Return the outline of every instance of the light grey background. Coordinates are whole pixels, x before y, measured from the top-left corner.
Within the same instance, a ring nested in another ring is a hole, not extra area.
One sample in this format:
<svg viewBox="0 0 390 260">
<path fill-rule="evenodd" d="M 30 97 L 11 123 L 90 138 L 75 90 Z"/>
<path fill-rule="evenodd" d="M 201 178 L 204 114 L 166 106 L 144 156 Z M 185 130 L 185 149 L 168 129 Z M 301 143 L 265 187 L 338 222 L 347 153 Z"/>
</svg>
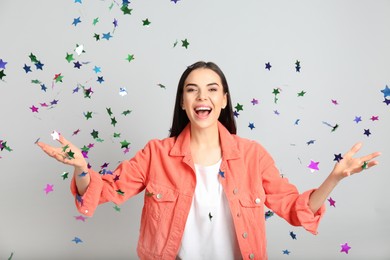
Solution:
<svg viewBox="0 0 390 260">
<path fill-rule="evenodd" d="M 89 162 L 96 171 L 106 162 L 112 171 L 119 161 L 130 158 L 152 138 L 166 138 L 170 126 L 177 83 L 186 66 L 198 60 L 215 61 L 225 73 L 231 89 L 233 104 L 241 103 L 244 108 L 237 119 L 238 134 L 262 143 L 273 156 L 281 173 L 302 191 L 319 186 L 334 167 L 334 154 L 346 152 L 355 142 L 362 141 L 364 146 L 357 156 L 381 150 L 380 165 L 369 171 L 343 180 L 330 196 L 336 201 L 336 207 L 327 206 L 327 212 L 319 227 L 319 234 L 315 237 L 299 227 L 293 227 L 275 215 L 267 221 L 269 259 L 390 259 L 389 147 L 390 107 L 385 105 L 382 91 L 390 82 L 390 1 L 228 1 L 182 0 L 175 4 L 167 0 L 131 1 L 132 15 L 123 15 L 116 2 L 83 0 L 82 4 L 71 1 L 13 1 L 1 0 L 0 5 L 0 58 L 7 62 L 4 79 L 0 83 L 0 140 L 5 140 L 14 151 L 0 151 L 0 259 L 7 259 L 14 252 L 13 259 L 136 259 L 136 247 L 142 202 L 142 194 L 121 205 L 121 212 L 114 211 L 112 203 L 101 205 L 93 216 L 84 222 L 75 220 L 77 213 L 69 188 L 70 178 L 62 180 L 61 173 L 73 170 L 45 156 L 33 143 L 38 139 L 55 145 L 50 135 L 55 129 L 80 147 L 95 143 L 89 154 Z M 90 99 L 72 91 L 79 84 L 92 88 L 94 93 Z M 39 113 L 32 113 L 29 107 L 54 100 L 60 100 L 52 109 L 39 108 Z M 76 60 L 87 62 L 78 70 L 65 60 L 66 53 L 73 53 Z M 28 57 L 32 52 L 44 65 L 43 70 L 37 70 Z M 95 41 L 93 34 L 109 33 L 113 36 L 110 40 Z M 130 152 L 125 155 L 120 146 L 120 141 L 131 141 Z M 319 171 L 312 173 L 307 166 L 311 160 L 319 161 Z M 106 109 L 110 106 L 118 122 L 114 128 Z M 86 52 L 79 56 L 74 51 L 76 44 L 84 44 Z M 95 142 L 89 133 L 96 129 L 104 142 Z M 30 82 L 36 78 L 49 87 L 45 93 L 39 86 Z M 57 72 L 65 76 L 62 83 L 52 83 Z M 276 104 L 272 92 L 276 87 L 282 89 Z M 46 184 L 54 184 L 54 191 L 46 195 L 44 191 Z M 348 255 L 340 251 L 343 243 L 351 245 Z M 83 112 L 93 111 L 93 118 L 86 121 Z M 180 45 L 186 37 L 190 44 L 187 50 Z M 334 132 L 324 122 L 341 126 Z M 301 62 L 301 72 L 295 72 L 296 59 Z M 125 87 L 129 94 L 121 97 L 118 90 Z M 76 26 L 72 25 L 73 19 L 79 17 L 83 21 Z M 142 20 L 148 18 L 151 22 L 149 27 L 142 26 Z M 32 72 L 27 74 L 23 69 L 24 64 L 31 66 Z M 135 60 L 126 62 L 127 54 L 134 54 Z M 129 116 L 120 115 L 127 108 L 133 111 Z M 91 69 L 98 65 L 102 72 L 97 74 Z M 113 33 L 113 20 L 118 19 L 118 26 Z M 102 75 L 105 80 L 101 85 L 95 80 Z M 291 230 L 298 236 L 295 241 L 289 236 Z M 259 105 L 251 105 L 252 98 L 259 99 Z M 78 237 L 84 241 L 75 245 L 73 238 Z M 267 62 L 272 63 L 271 71 L 264 69 Z M 361 116 L 363 122 L 355 123 L 355 116 Z M 364 135 L 364 129 L 371 129 L 371 136 Z M 114 132 L 121 133 L 121 138 L 112 138 Z M 307 92 L 303 98 L 296 94 L 303 90 Z M 95 26 L 91 23 L 97 16 L 100 20 Z M 253 130 L 248 129 L 249 122 L 256 124 Z M 378 121 L 369 120 L 373 116 L 380 116 Z M 291 255 L 283 255 L 283 250 L 289 250 Z M 331 99 L 339 101 L 337 106 L 332 103 Z M 315 140 L 314 144 L 306 145 L 309 140 Z M 79 128 L 80 134 L 71 135 Z M 162 83 L 166 89 L 157 86 Z"/>
</svg>

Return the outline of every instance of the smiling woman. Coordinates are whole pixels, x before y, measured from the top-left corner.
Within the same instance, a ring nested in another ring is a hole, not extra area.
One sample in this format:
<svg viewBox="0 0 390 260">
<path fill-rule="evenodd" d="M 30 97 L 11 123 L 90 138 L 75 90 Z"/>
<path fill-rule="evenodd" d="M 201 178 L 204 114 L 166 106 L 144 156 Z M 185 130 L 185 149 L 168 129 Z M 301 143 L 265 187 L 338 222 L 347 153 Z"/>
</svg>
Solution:
<svg viewBox="0 0 390 260">
<path fill-rule="evenodd" d="M 325 211 L 324 202 L 338 182 L 347 176 L 375 166 L 378 162 L 374 160 L 380 153 L 374 153 L 358 158 L 352 158 L 361 149 L 361 144 L 357 144 L 338 161 L 332 171 L 319 188 L 300 193 L 296 187 L 281 176 L 271 156 L 262 145 L 254 141 L 237 136 L 227 81 L 219 67 L 214 63 L 200 61 L 188 67 L 181 76 L 178 86 L 171 136 L 162 140 L 152 140 L 130 160 L 122 161 L 112 174 L 101 175 L 89 167 L 80 150 L 60 135 L 58 140 L 63 147 L 52 147 L 41 142 L 37 143 L 48 155 L 63 163 L 75 166 L 71 188 L 78 210 L 85 215 L 92 216 L 98 205 L 110 201 L 118 205 L 139 193 L 145 191 L 139 240 L 137 250 L 140 259 L 267 259 L 265 224 L 265 206 L 294 226 L 301 226 L 313 234 L 317 234 L 318 225 Z M 65 146 L 72 153 L 73 157 L 63 156 Z"/>
</svg>

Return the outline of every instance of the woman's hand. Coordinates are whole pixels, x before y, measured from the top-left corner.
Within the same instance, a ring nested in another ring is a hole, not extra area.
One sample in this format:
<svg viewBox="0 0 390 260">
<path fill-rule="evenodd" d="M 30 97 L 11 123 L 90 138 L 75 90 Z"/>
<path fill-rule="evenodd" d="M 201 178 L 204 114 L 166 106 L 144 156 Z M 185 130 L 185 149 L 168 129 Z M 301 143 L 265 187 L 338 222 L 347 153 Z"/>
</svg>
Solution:
<svg viewBox="0 0 390 260">
<path fill-rule="evenodd" d="M 343 159 L 338 162 L 333 169 L 332 174 L 339 180 L 351 175 L 362 171 L 370 168 L 378 164 L 378 161 L 372 159 L 377 157 L 382 153 L 378 152 L 375 152 L 368 155 L 363 156 L 356 158 L 352 157 L 362 148 L 362 143 L 356 143 L 343 157 Z"/>
<path fill-rule="evenodd" d="M 65 164 L 70 165 L 75 167 L 75 169 L 80 169 L 81 171 L 85 171 L 88 169 L 88 165 L 85 159 L 79 148 L 78 148 L 67 140 L 60 134 L 58 140 L 62 147 L 53 147 L 47 144 L 41 142 L 37 142 L 37 144 L 46 154 L 60 162 Z"/>
</svg>

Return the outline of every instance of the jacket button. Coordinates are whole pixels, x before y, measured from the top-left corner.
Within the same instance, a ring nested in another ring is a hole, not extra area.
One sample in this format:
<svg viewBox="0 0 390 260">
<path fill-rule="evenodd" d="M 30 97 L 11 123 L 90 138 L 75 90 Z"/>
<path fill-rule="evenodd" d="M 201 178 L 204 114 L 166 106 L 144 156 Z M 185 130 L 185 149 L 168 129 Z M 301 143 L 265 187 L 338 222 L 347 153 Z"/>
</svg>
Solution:
<svg viewBox="0 0 390 260">
<path fill-rule="evenodd" d="M 242 235 L 244 239 L 246 239 L 248 235 L 247 232 L 244 232 Z"/>
<path fill-rule="evenodd" d="M 161 199 L 162 197 L 162 193 L 161 195 L 160 193 L 156 195 L 157 200 L 158 199 Z"/>
<path fill-rule="evenodd" d="M 234 188 L 233 193 L 233 194 L 237 194 L 238 193 L 238 189 L 236 188 Z"/>
<path fill-rule="evenodd" d="M 252 252 L 249 256 L 250 259 L 254 259 L 254 257 L 255 257 L 253 253 Z"/>
<path fill-rule="evenodd" d="M 89 211 L 86 209 L 84 212 L 84 213 L 88 213 Z"/>
<path fill-rule="evenodd" d="M 256 198 L 255 201 L 256 204 L 258 204 L 262 201 L 261 200 L 260 198 Z"/>
</svg>

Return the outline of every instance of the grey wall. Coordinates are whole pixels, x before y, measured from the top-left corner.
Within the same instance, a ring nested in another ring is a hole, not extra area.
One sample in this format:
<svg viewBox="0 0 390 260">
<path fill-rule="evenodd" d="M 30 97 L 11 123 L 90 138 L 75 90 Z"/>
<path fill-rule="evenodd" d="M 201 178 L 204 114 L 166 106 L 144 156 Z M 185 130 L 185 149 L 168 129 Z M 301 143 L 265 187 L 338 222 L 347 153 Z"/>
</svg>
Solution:
<svg viewBox="0 0 390 260">
<path fill-rule="evenodd" d="M 223 69 L 230 85 L 234 106 L 238 103 L 244 105 L 237 120 L 239 135 L 256 140 L 264 145 L 273 156 L 281 172 L 302 191 L 319 186 L 334 167 L 334 154 L 346 152 L 355 142 L 361 141 L 365 144 L 357 156 L 381 150 L 380 165 L 367 172 L 345 179 L 331 194 L 337 205 L 332 208 L 327 201 L 327 212 L 320 226 L 318 235 L 314 236 L 300 228 L 291 226 L 275 215 L 267 221 L 269 259 L 389 259 L 390 206 L 389 201 L 389 154 L 390 106 L 386 105 L 383 91 L 390 82 L 390 1 L 199 1 L 182 0 L 175 3 L 168 0 L 132 1 L 129 7 L 133 9 L 131 16 L 120 11 L 120 1 L 23 1 L 1 0 L 0 5 L 0 59 L 6 63 L 0 83 L 0 138 L 13 151 L 0 150 L 0 259 L 25 259 L 135 259 L 142 199 L 140 195 L 123 204 L 119 213 L 111 202 L 100 206 L 93 217 L 80 222 L 69 190 L 70 178 L 62 179 L 61 174 L 72 169 L 46 157 L 34 144 L 37 139 L 55 145 L 50 135 L 55 129 L 79 146 L 94 144 L 89 153 L 89 162 L 96 171 L 105 163 L 109 163 L 108 169 L 113 170 L 119 161 L 130 158 L 151 139 L 167 137 L 170 125 L 177 82 L 186 66 L 198 60 L 214 61 Z M 94 90 L 91 98 L 85 98 L 81 90 L 73 93 L 78 84 Z M 32 52 L 45 66 L 39 71 L 29 57 Z M 310 160 L 319 162 L 320 170 L 312 173 L 308 167 Z M 131 142 L 130 151 L 125 154 L 119 143 L 124 140 Z M 113 127 L 106 108 L 110 108 L 118 123 Z M 89 133 L 96 129 L 103 142 L 96 142 Z M 78 56 L 75 52 L 76 44 L 83 44 L 85 52 Z M 340 250 L 344 242 L 351 246 L 348 255 Z M 277 103 L 272 93 L 275 88 L 281 88 Z M 47 184 L 54 185 L 54 191 L 46 194 L 44 190 Z M 62 82 L 55 83 L 54 76 L 59 73 L 64 76 Z M 57 99 L 59 104 L 43 107 L 40 103 L 49 103 Z M 75 60 L 69 63 L 65 58 L 67 53 L 74 55 Z M 47 87 L 46 92 L 31 80 L 37 80 Z M 126 88 L 129 95 L 119 96 L 119 88 Z M 85 63 L 78 70 L 73 64 L 76 60 Z M 302 67 L 299 73 L 294 69 L 297 59 Z M 72 26 L 73 18 L 81 18 L 81 23 Z M 113 37 L 108 40 L 101 38 L 108 31 Z M 185 38 L 190 43 L 187 49 L 181 46 Z M 133 111 L 127 116 L 120 114 L 128 108 Z M 142 23 L 147 17 L 151 23 L 147 28 Z M 295 241 L 289 236 L 292 230 L 298 236 Z M 77 244 L 71 240 L 78 236 L 83 242 Z M 25 73 L 24 64 L 31 66 L 31 72 Z M 87 120 L 83 113 L 92 112 L 92 118 Z M 130 62 L 126 60 L 128 53 L 136 58 Z M 339 126 L 335 132 L 326 123 Z M 96 82 L 99 75 L 104 77 L 104 83 Z M 102 68 L 100 74 L 93 71 L 95 66 Z M 250 102 L 253 98 L 260 100 L 256 106 Z M 35 113 L 30 109 L 33 105 L 40 109 Z M 256 126 L 252 131 L 248 126 L 251 121 Z M 371 135 L 364 135 L 364 129 L 370 129 Z M 307 93 L 302 97 L 297 96 L 303 89 Z M 270 70 L 264 68 L 268 61 L 272 66 Z M 93 20 L 98 17 L 100 22 L 93 26 Z M 100 42 L 93 37 L 95 33 L 100 35 Z M 355 117 L 361 117 L 361 123 L 354 122 Z M 283 250 L 289 250 L 291 255 L 283 255 Z M 119 22 L 114 31 L 113 19 Z M 113 133 L 120 133 L 120 138 L 114 138 Z M 379 120 L 371 120 L 371 116 L 378 116 Z M 77 136 L 72 133 L 79 129 Z"/>
</svg>

